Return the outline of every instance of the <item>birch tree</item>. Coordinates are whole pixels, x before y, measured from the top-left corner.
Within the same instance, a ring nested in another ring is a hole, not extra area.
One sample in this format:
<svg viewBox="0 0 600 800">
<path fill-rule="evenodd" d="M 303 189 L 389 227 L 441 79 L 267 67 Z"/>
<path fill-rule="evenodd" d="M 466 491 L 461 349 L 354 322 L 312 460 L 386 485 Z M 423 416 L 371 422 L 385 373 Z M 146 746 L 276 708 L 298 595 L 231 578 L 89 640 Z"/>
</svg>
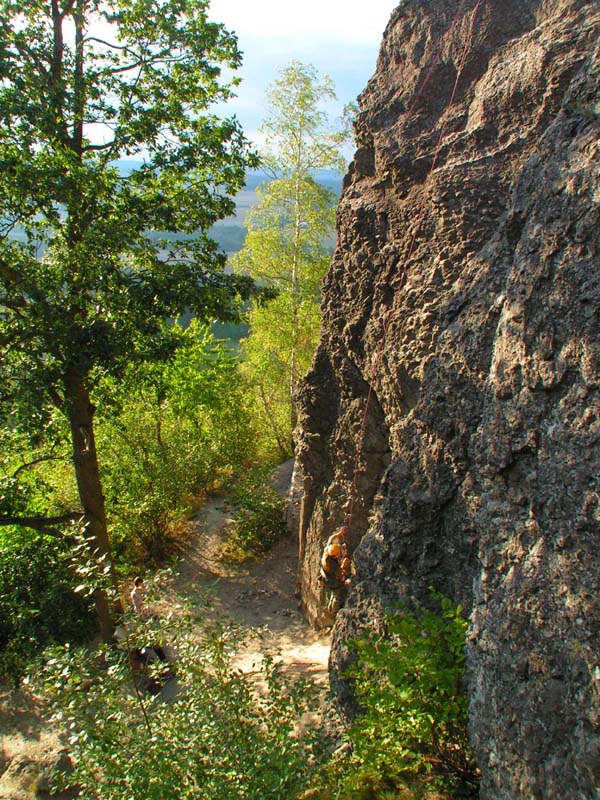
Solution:
<svg viewBox="0 0 600 800">
<path fill-rule="evenodd" d="M 248 214 L 246 222 L 248 230 L 244 248 L 235 256 L 234 263 L 237 271 L 274 285 L 280 296 L 265 307 L 253 309 L 250 314 L 251 333 L 245 344 L 248 364 L 267 422 L 273 433 L 282 457 L 292 453 L 292 432 L 296 422 L 295 395 L 299 379 L 309 365 L 318 335 L 320 282 L 329 264 L 334 235 L 335 194 L 318 182 L 319 170 L 343 171 L 345 163 L 341 150 L 348 131 L 332 127 L 325 105 L 336 98 L 332 82 L 328 77 L 319 77 L 313 66 L 292 61 L 267 91 L 267 114 L 260 128 L 266 137 L 261 162 L 271 179 L 258 190 L 259 202 Z"/>
</svg>

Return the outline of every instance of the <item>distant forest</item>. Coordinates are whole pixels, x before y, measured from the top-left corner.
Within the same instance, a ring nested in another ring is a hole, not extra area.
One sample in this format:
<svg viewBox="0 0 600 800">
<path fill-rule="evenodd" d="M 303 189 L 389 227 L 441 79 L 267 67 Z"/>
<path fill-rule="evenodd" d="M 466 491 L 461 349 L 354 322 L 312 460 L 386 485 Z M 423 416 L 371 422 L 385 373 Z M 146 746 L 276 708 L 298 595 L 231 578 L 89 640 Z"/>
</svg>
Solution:
<svg viewBox="0 0 600 800">
<path fill-rule="evenodd" d="M 228 255 L 238 252 L 244 244 L 246 233 L 244 225 L 245 216 L 248 211 L 257 201 L 256 189 L 262 184 L 272 180 L 265 172 L 258 170 L 249 172 L 245 187 L 236 197 L 236 210 L 234 215 L 219 221 L 211 228 L 210 235 L 224 252 Z M 317 182 L 334 193 L 336 197 L 340 196 L 343 175 L 332 170 L 321 170 L 314 175 Z M 172 234 L 158 233 L 154 236 L 170 241 L 176 241 L 188 237 L 184 234 Z M 136 162 L 120 162 L 120 168 L 125 171 L 135 167 Z"/>
<path fill-rule="evenodd" d="M 217 243 L 220 249 L 229 256 L 239 251 L 244 244 L 246 233 L 244 222 L 247 211 L 257 202 L 256 189 L 262 184 L 269 181 L 270 177 L 262 171 L 249 171 L 245 187 L 236 197 L 236 210 L 234 215 L 218 222 L 211 228 L 210 235 Z M 314 176 L 319 183 L 339 197 L 343 178 L 342 174 L 329 170 L 321 170 Z M 174 234 L 162 232 L 157 232 L 151 235 L 152 240 L 161 239 L 168 241 L 179 241 L 190 237 L 185 234 Z M 133 161 L 119 161 L 117 165 L 121 174 L 127 174 L 139 166 L 141 162 Z M 25 237 L 23 232 L 20 228 L 16 227 L 11 234 L 11 238 L 23 241 Z"/>
</svg>

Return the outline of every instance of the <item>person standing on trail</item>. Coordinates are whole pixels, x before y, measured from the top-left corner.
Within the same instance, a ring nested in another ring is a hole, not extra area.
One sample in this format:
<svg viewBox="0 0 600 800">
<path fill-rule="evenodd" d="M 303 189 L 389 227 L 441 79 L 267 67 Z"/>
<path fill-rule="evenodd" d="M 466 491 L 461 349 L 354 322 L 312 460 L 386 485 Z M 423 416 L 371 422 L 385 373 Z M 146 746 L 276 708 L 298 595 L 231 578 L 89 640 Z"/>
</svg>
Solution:
<svg viewBox="0 0 600 800">
<path fill-rule="evenodd" d="M 145 587 L 143 578 L 137 576 L 134 581 L 130 596 L 134 611 L 143 621 L 148 621 L 151 616 L 144 603 Z M 140 656 L 148 660 L 152 660 L 156 656 L 162 663 L 168 660 L 161 644 L 153 644 L 147 646 L 140 651 Z"/>
<path fill-rule="evenodd" d="M 136 577 L 133 583 L 133 587 L 130 593 L 130 596 L 134 611 L 142 619 L 146 620 L 148 615 L 144 605 L 144 596 L 145 592 L 144 581 L 142 577 Z"/>
</svg>

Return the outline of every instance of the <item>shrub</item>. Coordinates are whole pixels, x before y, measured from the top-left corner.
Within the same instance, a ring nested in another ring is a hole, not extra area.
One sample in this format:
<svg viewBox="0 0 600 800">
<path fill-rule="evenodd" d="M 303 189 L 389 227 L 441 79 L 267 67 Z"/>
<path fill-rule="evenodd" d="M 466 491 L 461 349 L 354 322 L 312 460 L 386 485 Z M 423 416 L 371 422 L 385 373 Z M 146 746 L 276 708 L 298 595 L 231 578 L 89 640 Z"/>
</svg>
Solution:
<svg viewBox="0 0 600 800">
<path fill-rule="evenodd" d="M 180 331 L 182 346 L 168 363 L 132 369 L 119 386 L 105 382 L 104 390 L 114 403 L 104 403 L 112 411 L 98 422 L 96 434 L 100 451 L 105 454 L 102 478 L 117 556 L 127 561 L 143 558 L 164 560 L 193 497 L 212 491 L 227 477 L 241 470 L 254 453 L 256 437 L 252 431 L 235 351 L 213 337 L 207 329 L 193 321 L 185 331 Z"/>
<path fill-rule="evenodd" d="M 90 601 L 74 592 L 72 586 L 74 579 L 68 547 L 61 540 L 37 534 L 33 536 L 15 534 L 10 546 L 5 545 L 0 556 L 0 673 L 6 673 L 16 684 L 31 663 L 49 644 L 69 641 L 82 642 L 95 630 L 95 620 Z"/>
<path fill-rule="evenodd" d="M 440 595 L 434 595 L 440 605 L 439 614 L 423 609 L 413 613 L 403 610 L 386 615 L 385 635 L 372 634 L 352 644 L 358 661 L 345 675 L 352 681 L 356 698 L 362 710 L 348 733 L 353 753 L 332 772 L 334 782 L 343 776 L 343 791 L 337 796 L 341 798 L 390 797 L 395 789 L 407 783 L 447 791 L 454 797 L 477 797 L 478 774 L 467 739 L 467 700 L 464 682 L 464 642 L 467 623 L 461 615 L 461 608 Z"/>
<path fill-rule="evenodd" d="M 236 508 L 232 516 L 232 525 L 225 552 L 228 557 L 240 559 L 259 556 L 270 549 L 286 531 L 284 517 L 285 499 L 268 485 L 269 467 L 252 468 L 238 483 L 233 492 L 233 498 Z"/>
<path fill-rule="evenodd" d="M 101 426 L 99 432 L 104 452 L 109 454 L 103 474 L 108 513 L 113 525 L 113 536 L 118 557 L 125 553 L 125 561 L 148 557 L 153 560 L 162 560 L 169 550 L 171 538 L 178 522 L 185 514 L 185 500 L 200 489 L 209 471 L 203 443 L 186 420 L 177 420 L 168 409 L 163 408 L 149 396 L 135 401 L 130 400 L 115 421 Z"/>
<path fill-rule="evenodd" d="M 273 660 L 264 660 L 259 672 L 248 675 L 235 668 L 232 658 L 242 641 L 236 628 L 218 625 L 204 627 L 200 642 L 178 617 L 176 631 L 162 628 L 153 635 L 166 637 L 178 653 L 176 669 L 179 690 L 173 703 L 137 698 L 131 689 L 127 655 L 112 647 L 91 656 L 68 648 L 50 659 L 44 678 L 61 722 L 70 733 L 71 756 L 75 769 L 69 780 L 89 800 L 262 800 L 282 800 L 296 796 L 308 783 L 318 765 L 320 745 L 316 734 L 296 735 L 296 725 L 301 714 L 315 706 L 309 684 L 287 681 Z M 132 631 L 132 640 L 143 641 L 143 633 Z"/>
</svg>

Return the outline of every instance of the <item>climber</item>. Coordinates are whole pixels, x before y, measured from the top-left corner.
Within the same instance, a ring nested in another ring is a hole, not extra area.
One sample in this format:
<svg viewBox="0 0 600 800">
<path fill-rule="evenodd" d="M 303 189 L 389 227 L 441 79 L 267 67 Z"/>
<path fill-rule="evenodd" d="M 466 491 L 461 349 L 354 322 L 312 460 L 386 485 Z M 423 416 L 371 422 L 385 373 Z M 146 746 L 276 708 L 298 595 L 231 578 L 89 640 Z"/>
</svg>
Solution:
<svg viewBox="0 0 600 800">
<path fill-rule="evenodd" d="M 330 536 L 326 543 L 325 550 L 333 552 L 335 557 L 338 559 L 342 572 L 341 579 L 346 585 L 350 585 L 349 572 L 351 563 L 347 553 L 347 546 L 346 537 L 348 533 L 348 526 L 344 525 L 340 529 Z"/>
<path fill-rule="evenodd" d="M 347 588 L 351 582 L 349 576 L 350 560 L 347 554 L 346 536 L 348 531 L 347 526 L 343 526 L 329 538 L 325 545 L 322 556 L 318 581 L 329 593 L 327 607 L 330 612 L 335 613 L 343 604 Z"/>
<path fill-rule="evenodd" d="M 344 548 L 346 548 L 346 537 L 348 533 L 348 526 L 344 525 L 331 535 L 327 541 L 326 546 L 334 544 L 338 544 Z"/>
</svg>

